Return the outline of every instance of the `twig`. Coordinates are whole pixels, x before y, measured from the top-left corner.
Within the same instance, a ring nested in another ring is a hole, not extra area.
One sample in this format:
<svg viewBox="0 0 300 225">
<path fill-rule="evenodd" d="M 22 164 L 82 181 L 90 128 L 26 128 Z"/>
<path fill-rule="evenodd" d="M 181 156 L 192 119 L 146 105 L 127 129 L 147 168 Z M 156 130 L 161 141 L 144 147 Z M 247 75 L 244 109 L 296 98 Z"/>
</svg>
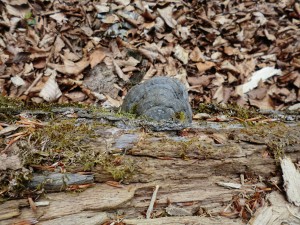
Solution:
<svg viewBox="0 0 300 225">
<path fill-rule="evenodd" d="M 152 211 L 153 211 L 153 208 L 156 198 L 159 187 L 159 185 L 156 185 L 156 187 L 154 191 L 151 199 L 150 204 L 147 211 L 146 215 L 146 219 L 150 219 Z"/>
<path fill-rule="evenodd" d="M 28 94 L 32 88 L 36 85 L 43 75 L 43 73 L 40 73 L 29 87 L 24 93 L 25 95 L 29 95 Z"/>
</svg>

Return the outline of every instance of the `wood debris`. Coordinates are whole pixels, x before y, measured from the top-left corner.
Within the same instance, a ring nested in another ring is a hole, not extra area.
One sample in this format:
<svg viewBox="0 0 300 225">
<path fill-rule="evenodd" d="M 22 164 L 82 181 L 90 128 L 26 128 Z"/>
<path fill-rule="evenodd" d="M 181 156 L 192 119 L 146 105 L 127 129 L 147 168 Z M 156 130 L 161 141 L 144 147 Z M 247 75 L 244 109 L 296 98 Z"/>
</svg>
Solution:
<svg viewBox="0 0 300 225">
<path fill-rule="evenodd" d="M 159 185 L 156 185 L 155 189 L 152 196 L 148 209 L 146 215 L 146 219 L 150 219 L 151 217 L 152 212 L 153 210 L 154 204 L 156 200 L 157 193 L 159 188 Z"/>
<path fill-rule="evenodd" d="M 289 202 L 295 204 L 296 206 L 300 206 L 300 174 L 299 169 L 298 171 L 290 158 L 286 158 L 281 159 L 280 163 L 283 175 L 284 184 L 284 188 L 286 192 L 287 198 Z"/>
</svg>

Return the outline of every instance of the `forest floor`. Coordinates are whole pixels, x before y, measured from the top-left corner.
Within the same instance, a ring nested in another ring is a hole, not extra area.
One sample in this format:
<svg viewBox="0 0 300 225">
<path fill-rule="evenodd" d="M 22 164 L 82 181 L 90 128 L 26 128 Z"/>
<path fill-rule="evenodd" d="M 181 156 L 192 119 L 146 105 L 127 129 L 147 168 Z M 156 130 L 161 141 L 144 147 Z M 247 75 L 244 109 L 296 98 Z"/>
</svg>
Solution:
<svg viewBox="0 0 300 225">
<path fill-rule="evenodd" d="M 282 223 L 299 224 L 299 193 L 292 187 L 299 187 L 299 171 L 300 131 L 299 127 L 300 91 L 300 3 L 293 0 L 232 1 L 170 0 L 152 1 L 140 0 L 60 1 L 2 0 L 0 4 L 0 199 L 0 224 L 75 224 L 139 224 L 252 224 L 278 225 Z M 191 105 L 194 111 L 193 123 L 184 129 L 180 124 L 161 124 L 106 110 L 97 106 L 113 109 L 118 108 L 131 87 L 155 76 L 175 77 L 183 83 L 188 91 Z"/>
<path fill-rule="evenodd" d="M 134 85 L 155 76 L 167 76 L 177 78 L 187 87 L 193 109 L 198 107 L 199 103 L 237 103 L 241 106 L 280 110 L 284 109 L 299 110 L 300 94 L 300 3 L 294 0 L 276 1 L 221 1 L 217 0 L 205 1 L 164 0 L 160 1 L 132 0 L 68 1 L 0 1 L 0 94 L 37 103 L 48 101 L 64 103 L 73 102 L 80 102 L 88 104 L 97 102 L 105 107 L 118 107 L 129 89 Z"/>
</svg>

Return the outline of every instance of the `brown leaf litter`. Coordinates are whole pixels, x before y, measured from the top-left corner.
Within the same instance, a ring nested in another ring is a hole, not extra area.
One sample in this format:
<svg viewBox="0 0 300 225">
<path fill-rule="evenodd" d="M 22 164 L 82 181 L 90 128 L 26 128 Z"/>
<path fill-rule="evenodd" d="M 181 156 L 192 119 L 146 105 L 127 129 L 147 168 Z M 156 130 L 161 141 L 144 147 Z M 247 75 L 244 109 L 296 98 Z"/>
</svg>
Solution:
<svg viewBox="0 0 300 225">
<path fill-rule="evenodd" d="M 148 1 L 142 0 L 120 1 L 56 1 L 50 2 L 44 1 L 34 2 L 24 1 L 1 1 L 0 7 L 0 91 L 2 95 L 20 98 L 27 101 L 40 102 L 77 102 L 88 103 L 99 102 L 103 106 L 115 106 L 120 105 L 124 96 L 132 85 L 155 76 L 169 76 L 178 78 L 187 86 L 193 106 L 197 107 L 200 102 L 232 103 L 266 109 L 299 109 L 300 88 L 300 9 L 298 1 L 271 2 L 266 0 L 258 2 L 218 1 Z M 91 76 L 91 71 L 99 65 L 109 71 L 102 83 L 97 83 L 98 89 L 85 84 L 90 76 L 102 81 L 103 75 L 100 71 Z M 98 88 L 102 85 L 111 88 Z"/>
</svg>

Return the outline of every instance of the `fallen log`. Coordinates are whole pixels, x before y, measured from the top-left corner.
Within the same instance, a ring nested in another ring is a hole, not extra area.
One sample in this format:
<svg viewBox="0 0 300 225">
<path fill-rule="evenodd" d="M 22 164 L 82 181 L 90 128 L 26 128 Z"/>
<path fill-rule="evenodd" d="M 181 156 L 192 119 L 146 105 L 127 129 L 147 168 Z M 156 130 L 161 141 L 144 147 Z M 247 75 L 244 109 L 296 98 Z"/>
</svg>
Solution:
<svg viewBox="0 0 300 225">
<path fill-rule="evenodd" d="M 246 224 L 258 207 L 269 206 L 265 199 L 268 193 L 272 193 L 282 187 L 280 166 L 276 157 L 280 154 L 289 156 L 293 162 L 299 159 L 300 143 L 300 126 L 289 126 L 282 124 L 269 124 L 262 126 L 227 128 L 225 124 L 217 128 L 200 125 L 178 132 L 153 132 L 145 131 L 145 127 L 135 127 L 131 129 L 124 129 L 98 124 L 94 129 L 94 139 L 89 140 L 93 153 L 96 157 L 105 157 L 97 161 L 90 171 L 93 175 L 95 186 L 79 193 L 70 192 L 46 194 L 46 198 L 50 205 L 38 206 L 36 213 L 32 210 L 26 200 L 11 200 L 0 205 L 0 224 L 10 224 L 24 220 L 36 220 L 44 224 L 72 224 L 71 218 L 75 218 L 82 224 L 103 224 L 111 222 L 121 222 L 128 224 Z M 84 170 L 84 165 L 74 160 L 74 165 L 68 168 L 69 173 L 76 173 Z M 159 186 L 154 203 L 150 203 L 154 190 L 157 185 Z M 150 204 L 154 207 L 148 213 L 149 219 L 145 219 L 146 212 Z M 116 185 L 112 185 L 112 179 L 120 181 Z M 123 171 L 115 170 L 122 165 Z M 41 198 L 34 201 L 38 202 L 45 199 Z M 251 203 L 256 202 L 256 207 Z M 231 186 L 227 183 L 236 184 Z"/>
</svg>

